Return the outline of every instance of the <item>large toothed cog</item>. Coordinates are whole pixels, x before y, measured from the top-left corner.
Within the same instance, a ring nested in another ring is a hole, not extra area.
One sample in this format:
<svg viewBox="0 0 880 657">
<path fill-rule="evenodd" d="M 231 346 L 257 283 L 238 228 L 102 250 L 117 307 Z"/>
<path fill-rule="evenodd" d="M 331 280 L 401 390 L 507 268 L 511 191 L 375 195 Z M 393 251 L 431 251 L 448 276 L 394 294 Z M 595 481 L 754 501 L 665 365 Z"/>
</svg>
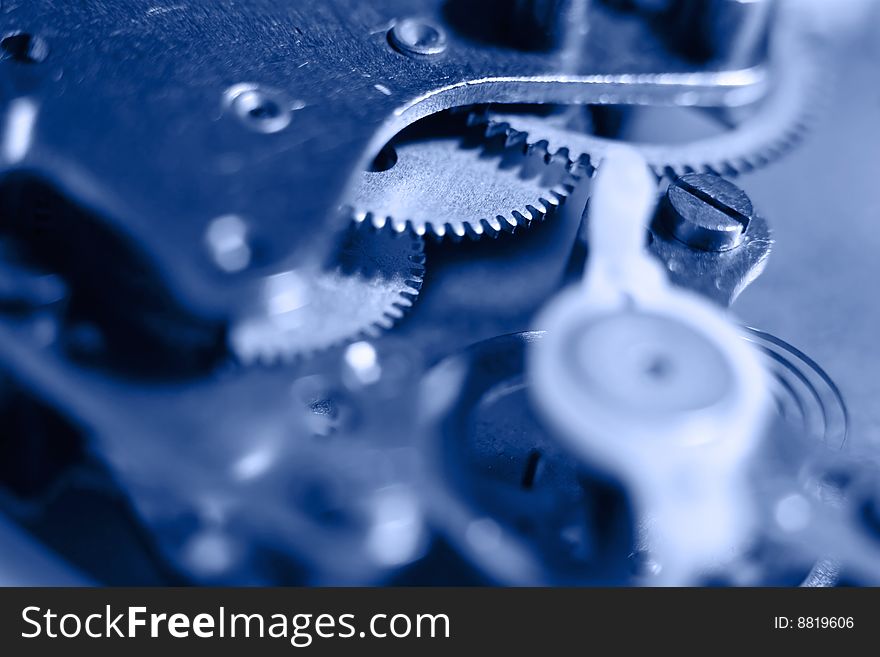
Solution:
<svg viewBox="0 0 880 657">
<path fill-rule="evenodd" d="M 391 328 L 413 304 L 421 288 L 424 276 L 424 241 L 416 235 L 367 230 L 353 224 L 345 235 L 332 263 L 319 271 L 310 273 L 288 272 L 267 279 L 260 311 L 242 319 L 231 330 L 229 340 L 233 351 L 241 362 L 270 364 L 286 361 L 356 339 L 375 337 L 382 331 Z"/>
<path fill-rule="evenodd" d="M 573 189 L 578 179 L 559 165 L 550 166 L 541 158 L 525 153 L 519 148 L 507 148 L 496 140 L 474 139 L 474 136 L 443 135 L 392 144 L 397 161 L 385 171 L 364 171 L 350 202 L 355 220 L 379 228 L 389 228 L 394 232 L 459 240 L 464 237 L 496 236 L 503 231 L 511 231 L 543 219 L 555 211 Z"/>
<path fill-rule="evenodd" d="M 767 96 L 748 112 L 748 116 L 723 133 L 686 143 L 628 143 L 640 152 L 657 176 L 678 176 L 693 172 L 707 172 L 732 177 L 763 167 L 779 159 L 800 142 L 818 114 L 827 93 L 826 77 L 822 73 L 816 53 L 790 39 L 780 49 L 772 71 Z M 485 136 L 504 139 L 509 146 L 525 145 L 525 150 L 541 156 L 550 161 L 563 161 L 573 171 L 583 175 L 592 175 L 607 154 L 619 141 L 593 135 L 567 127 L 560 117 L 507 109 L 503 106 L 483 108 L 469 116 L 469 124 L 482 126 Z"/>
</svg>

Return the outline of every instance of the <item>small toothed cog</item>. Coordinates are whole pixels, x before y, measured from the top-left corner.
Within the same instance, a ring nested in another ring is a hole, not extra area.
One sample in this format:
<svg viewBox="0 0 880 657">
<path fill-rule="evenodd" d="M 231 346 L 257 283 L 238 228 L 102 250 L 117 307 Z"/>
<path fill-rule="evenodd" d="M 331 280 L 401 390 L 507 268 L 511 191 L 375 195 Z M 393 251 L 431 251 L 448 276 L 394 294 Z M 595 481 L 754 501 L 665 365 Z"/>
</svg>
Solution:
<svg viewBox="0 0 880 657">
<path fill-rule="evenodd" d="M 560 166 L 549 166 L 542 159 L 523 152 L 521 148 L 508 148 L 497 140 L 489 140 L 473 134 L 432 135 L 426 138 L 400 140 L 390 144 L 397 161 L 384 171 L 364 171 L 350 203 L 355 221 L 380 229 L 387 228 L 395 232 L 459 240 L 465 237 L 476 238 L 486 235 L 495 237 L 503 231 L 510 232 L 545 218 L 556 210 L 573 189 L 578 179 Z"/>
<path fill-rule="evenodd" d="M 238 321 L 231 329 L 229 341 L 234 353 L 245 364 L 257 362 L 268 364 L 289 360 L 363 337 L 374 337 L 393 326 L 413 304 L 421 288 L 424 276 L 424 245 L 422 237 L 368 230 L 353 224 L 343 238 L 332 263 L 317 272 L 288 272 L 269 277 L 264 282 L 260 310 Z"/>
</svg>

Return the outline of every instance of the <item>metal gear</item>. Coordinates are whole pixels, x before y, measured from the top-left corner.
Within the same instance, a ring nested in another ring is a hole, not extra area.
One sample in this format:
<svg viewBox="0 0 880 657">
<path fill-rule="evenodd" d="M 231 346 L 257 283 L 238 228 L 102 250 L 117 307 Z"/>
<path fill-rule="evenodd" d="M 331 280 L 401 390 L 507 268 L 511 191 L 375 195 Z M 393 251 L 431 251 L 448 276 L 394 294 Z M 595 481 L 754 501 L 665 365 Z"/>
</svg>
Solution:
<svg viewBox="0 0 880 657">
<path fill-rule="evenodd" d="M 364 171 L 350 203 L 355 221 L 369 224 L 378 229 L 388 226 L 396 233 L 408 232 L 421 236 L 426 235 L 458 241 L 465 237 L 494 236 L 542 220 L 556 209 L 574 188 L 577 178 L 559 166 L 548 166 L 542 159 L 517 149 L 507 148 L 496 140 L 487 141 L 480 135 L 444 135 L 392 144 L 397 158 L 392 167 L 382 171 Z"/>
<path fill-rule="evenodd" d="M 763 167 L 780 158 L 799 142 L 816 116 L 820 98 L 819 89 L 822 78 L 815 53 L 808 53 L 806 47 L 786 44 L 780 56 L 778 80 L 750 117 L 724 133 L 688 143 L 629 143 L 639 150 L 657 176 L 677 176 L 694 172 L 707 172 L 731 177 Z M 601 161 L 617 141 L 570 129 L 555 117 L 544 117 L 533 113 L 508 111 L 501 107 L 489 107 L 470 115 L 470 125 L 482 125 L 487 136 L 503 135 L 508 145 L 525 144 L 527 152 L 536 152 L 548 159 L 566 161 L 573 172 L 592 175 Z"/>
<path fill-rule="evenodd" d="M 257 362 L 269 364 L 316 352 L 332 346 L 362 337 L 373 337 L 393 326 L 413 304 L 420 290 L 424 276 L 424 240 L 416 235 L 401 235 L 387 231 L 370 231 L 353 224 L 344 236 L 334 262 L 320 271 L 303 275 L 291 272 L 273 277 L 275 284 L 269 286 L 262 306 L 266 311 L 241 320 L 230 332 L 229 342 L 240 361 L 246 364 Z"/>
</svg>

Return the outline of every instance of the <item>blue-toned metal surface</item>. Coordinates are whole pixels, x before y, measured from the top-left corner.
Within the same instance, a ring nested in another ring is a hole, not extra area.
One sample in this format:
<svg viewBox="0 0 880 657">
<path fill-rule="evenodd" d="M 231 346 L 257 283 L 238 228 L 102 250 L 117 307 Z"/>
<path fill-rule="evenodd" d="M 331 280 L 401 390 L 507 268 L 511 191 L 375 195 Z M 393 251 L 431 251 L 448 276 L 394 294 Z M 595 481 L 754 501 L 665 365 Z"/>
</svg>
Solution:
<svg viewBox="0 0 880 657">
<path fill-rule="evenodd" d="M 876 583 L 880 575 L 877 529 L 878 349 L 874 335 L 878 192 L 874 180 L 878 3 L 849 0 L 832 12 L 823 2 L 575 0 L 556 2 L 417 0 L 287 2 L 265 0 L 123 1 L 3 0 L 0 7 L 0 490 L 1 584 L 652 584 L 813 585 Z M 725 541 L 733 557 L 719 564 L 708 558 L 729 528 L 720 523 L 687 523 L 667 506 L 644 507 L 645 489 L 675 500 L 666 481 L 700 482 L 696 472 L 713 472 L 720 498 L 694 512 L 728 508 L 747 519 Z M 596 347 L 589 329 L 555 366 L 536 345 L 569 326 L 551 312 L 581 286 L 583 316 L 623 322 Z M 552 367 L 575 371 L 581 384 L 555 394 L 602 410 L 574 421 L 546 398 Z M 646 436 L 640 413 L 665 410 L 650 422 L 669 452 L 631 452 L 642 469 L 614 460 Z M 726 449 L 728 461 L 686 456 L 693 443 L 756 444 L 748 453 Z M 664 478 L 664 465 L 690 463 L 694 477 Z M 666 323 L 638 324 L 638 308 L 662 314 Z M 753 360 L 764 374 L 741 383 Z M 743 323 L 760 329 L 730 341 Z M 660 200 L 684 189 L 685 201 Z"/>
</svg>

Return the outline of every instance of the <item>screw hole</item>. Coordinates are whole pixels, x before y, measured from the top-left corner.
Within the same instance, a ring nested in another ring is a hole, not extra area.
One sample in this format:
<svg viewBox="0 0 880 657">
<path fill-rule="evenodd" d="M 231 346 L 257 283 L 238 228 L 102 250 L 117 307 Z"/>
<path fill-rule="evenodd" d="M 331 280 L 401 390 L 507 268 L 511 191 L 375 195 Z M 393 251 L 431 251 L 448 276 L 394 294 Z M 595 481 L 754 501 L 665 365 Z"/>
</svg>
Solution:
<svg viewBox="0 0 880 657">
<path fill-rule="evenodd" d="M 4 36 L 0 42 L 0 49 L 3 59 L 8 59 L 20 63 L 30 64 L 41 63 L 48 57 L 49 51 L 47 42 L 38 36 L 23 32 L 15 32 Z"/>
<path fill-rule="evenodd" d="M 261 103 L 252 108 L 248 112 L 249 116 L 256 120 L 270 120 L 278 117 L 281 113 L 281 108 L 274 102 L 270 100 L 263 100 Z"/>
</svg>

